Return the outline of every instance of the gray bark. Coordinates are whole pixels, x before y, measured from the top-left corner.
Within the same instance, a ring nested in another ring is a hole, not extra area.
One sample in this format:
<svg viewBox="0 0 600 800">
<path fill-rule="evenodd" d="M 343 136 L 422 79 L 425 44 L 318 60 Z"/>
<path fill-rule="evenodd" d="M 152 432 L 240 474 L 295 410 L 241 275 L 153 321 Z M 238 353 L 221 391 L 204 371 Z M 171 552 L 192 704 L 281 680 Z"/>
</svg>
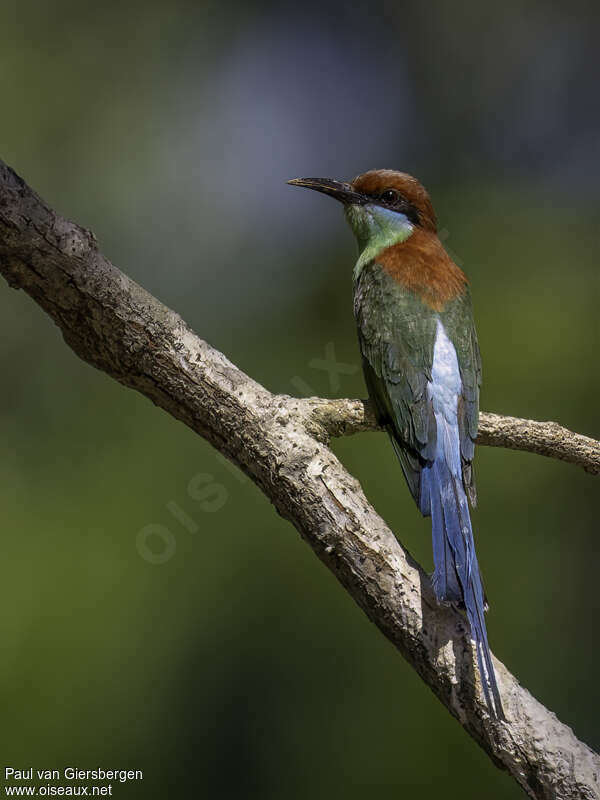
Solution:
<svg viewBox="0 0 600 800">
<path fill-rule="evenodd" d="M 23 289 L 56 321 L 68 345 L 84 360 L 141 393 L 209 441 L 254 480 L 284 518 L 289 520 L 376 626 L 392 642 L 442 702 L 499 767 L 506 769 L 533 798 L 599 798 L 600 758 L 522 687 L 501 662 L 494 660 L 507 721 L 491 719 L 487 711 L 464 618 L 456 611 L 436 605 L 429 579 L 368 502 L 358 482 L 343 467 L 327 446 L 327 437 L 375 427 L 367 405 L 363 401 L 302 399 L 273 395 L 230 363 L 225 356 L 195 335 L 181 318 L 116 269 L 99 251 L 93 234 L 56 215 L 16 174 L 0 161 L 0 271 L 12 287 Z M 572 461 L 596 473 L 600 468 L 600 445 L 554 425 L 483 414 L 480 439 L 483 443 L 527 449 Z"/>
<path fill-rule="evenodd" d="M 591 474 L 600 474 L 600 442 L 569 430 L 552 421 L 542 422 L 482 412 L 480 416 L 477 444 L 487 445 L 531 452 L 565 461 L 579 466 Z M 327 400 L 318 398 L 307 400 L 308 404 L 313 406 L 313 416 L 317 426 L 314 432 L 318 435 L 319 424 L 329 436 L 340 436 L 369 431 L 379 430 L 369 401 L 341 399 Z"/>
</svg>

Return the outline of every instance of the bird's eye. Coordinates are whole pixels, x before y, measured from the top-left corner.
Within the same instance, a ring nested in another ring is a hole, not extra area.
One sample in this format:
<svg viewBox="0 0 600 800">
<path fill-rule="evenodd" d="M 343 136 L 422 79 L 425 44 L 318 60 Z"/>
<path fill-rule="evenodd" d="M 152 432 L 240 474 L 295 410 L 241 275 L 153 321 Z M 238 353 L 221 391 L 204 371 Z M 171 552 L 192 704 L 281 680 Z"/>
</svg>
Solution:
<svg viewBox="0 0 600 800">
<path fill-rule="evenodd" d="M 400 198 L 399 192 L 393 189 L 388 189 L 383 192 L 380 196 L 381 201 L 391 204 L 396 203 Z"/>
</svg>

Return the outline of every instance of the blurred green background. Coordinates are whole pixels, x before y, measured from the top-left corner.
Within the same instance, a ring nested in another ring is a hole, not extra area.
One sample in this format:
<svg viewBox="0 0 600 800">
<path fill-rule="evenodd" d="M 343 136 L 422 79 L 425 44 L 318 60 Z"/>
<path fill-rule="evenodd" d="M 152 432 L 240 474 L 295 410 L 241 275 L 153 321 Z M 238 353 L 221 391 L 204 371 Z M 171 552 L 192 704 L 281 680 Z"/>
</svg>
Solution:
<svg viewBox="0 0 600 800">
<path fill-rule="evenodd" d="M 3 3 L 0 38 L 1 156 L 61 213 L 94 230 L 107 257 L 183 316 L 200 334 L 273 392 L 364 397 L 350 303 L 354 244 L 335 203 L 285 186 L 286 178 L 307 174 L 347 178 L 372 167 L 399 168 L 418 175 L 432 192 L 447 247 L 470 276 L 484 366 L 482 409 L 564 424 L 598 438 L 598 352 L 600 104 L 597 97 L 599 5 L 574 0 L 560 8 L 547 2 L 463 3 L 147 1 L 94 3 L 23 1 Z M 518 798 L 522 793 L 473 743 L 254 486 L 196 436 L 145 400 L 79 361 L 38 307 L 3 283 L 0 288 L 0 496 L 3 530 L 1 641 L 1 766 L 144 769 L 144 781 L 114 788 L 116 797 L 363 798 L 365 789 L 396 791 L 398 796 Z M 494 651 L 532 692 L 592 746 L 600 747 L 597 641 L 598 481 L 577 468 L 532 455 L 480 447 L 477 458 L 480 505 L 473 519 L 491 608 L 487 622 Z M 336 442 L 333 448 L 362 484 L 371 501 L 427 570 L 431 569 L 429 524 L 417 515 L 385 436 L 372 434 Z M 347 368 L 336 382 L 314 362 L 331 352 Z M 213 485 L 207 502 L 195 499 L 202 484 Z"/>
</svg>

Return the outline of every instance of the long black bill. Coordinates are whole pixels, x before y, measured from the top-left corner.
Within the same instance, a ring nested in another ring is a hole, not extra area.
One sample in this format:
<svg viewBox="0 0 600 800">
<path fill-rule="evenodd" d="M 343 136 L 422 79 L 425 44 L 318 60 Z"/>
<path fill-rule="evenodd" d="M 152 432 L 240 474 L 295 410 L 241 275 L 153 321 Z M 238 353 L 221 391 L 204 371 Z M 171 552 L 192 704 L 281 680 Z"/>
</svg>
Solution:
<svg viewBox="0 0 600 800">
<path fill-rule="evenodd" d="M 364 196 L 354 191 L 350 184 L 324 178 L 296 178 L 288 181 L 288 184 L 312 189 L 326 194 L 340 201 L 345 205 L 364 204 L 366 201 Z"/>
</svg>

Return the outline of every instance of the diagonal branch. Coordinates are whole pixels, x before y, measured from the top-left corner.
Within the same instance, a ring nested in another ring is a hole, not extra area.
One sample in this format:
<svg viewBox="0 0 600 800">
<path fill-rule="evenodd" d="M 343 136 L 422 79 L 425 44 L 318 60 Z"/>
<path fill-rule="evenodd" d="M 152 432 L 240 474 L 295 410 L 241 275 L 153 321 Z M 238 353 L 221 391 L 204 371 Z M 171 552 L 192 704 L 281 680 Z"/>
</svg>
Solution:
<svg viewBox="0 0 600 800">
<path fill-rule="evenodd" d="M 535 798 L 599 798 L 600 758 L 521 686 L 502 663 L 495 661 L 507 722 L 489 719 L 463 617 L 453 609 L 436 606 L 428 578 L 370 505 L 359 486 L 325 444 L 328 436 L 374 428 L 362 401 L 302 400 L 271 394 L 193 333 L 179 317 L 114 267 L 99 253 L 94 235 L 54 213 L 16 174 L 0 161 L 0 271 L 12 287 L 24 289 L 57 322 L 68 345 L 83 359 L 146 396 L 209 441 L 254 480 L 284 518 L 288 519 L 359 605 L 498 766 L 507 769 L 528 794 Z M 543 424 L 484 414 L 481 437 L 486 443 L 528 449 L 573 461 L 598 472 L 598 444 Z"/>
</svg>

